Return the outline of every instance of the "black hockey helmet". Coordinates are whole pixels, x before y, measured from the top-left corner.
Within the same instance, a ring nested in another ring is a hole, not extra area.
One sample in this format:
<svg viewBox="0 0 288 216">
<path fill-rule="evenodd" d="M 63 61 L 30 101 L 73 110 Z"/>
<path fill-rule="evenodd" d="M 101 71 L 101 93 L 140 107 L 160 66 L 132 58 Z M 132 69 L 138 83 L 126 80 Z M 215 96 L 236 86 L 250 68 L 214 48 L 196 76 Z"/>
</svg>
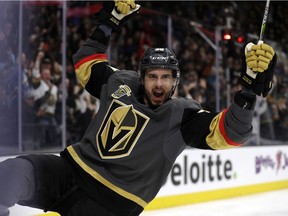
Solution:
<svg viewBox="0 0 288 216">
<path fill-rule="evenodd" d="M 143 79 L 147 70 L 148 69 L 159 68 L 163 68 L 172 69 L 174 78 L 178 79 L 177 81 L 179 82 L 180 75 L 179 64 L 177 59 L 175 55 L 172 51 L 167 48 L 148 48 L 144 53 L 141 60 L 139 69 L 138 70 L 138 75 L 140 79 Z"/>
<path fill-rule="evenodd" d="M 145 72 L 149 69 L 158 68 L 162 68 L 171 69 L 173 73 L 173 77 L 175 78 L 175 82 L 173 87 L 172 94 L 173 94 L 175 90 L 177 85 L 179 84 L 180 76 L 180 72 L 178 60 L 173 52 L 167 48 L 148 48 L 144 53 L 142 57 L 138 71 L 138 76 L 141 84 L 142 82 L 143 84 L 143 79 L 145 75 Z"/>
</svg>

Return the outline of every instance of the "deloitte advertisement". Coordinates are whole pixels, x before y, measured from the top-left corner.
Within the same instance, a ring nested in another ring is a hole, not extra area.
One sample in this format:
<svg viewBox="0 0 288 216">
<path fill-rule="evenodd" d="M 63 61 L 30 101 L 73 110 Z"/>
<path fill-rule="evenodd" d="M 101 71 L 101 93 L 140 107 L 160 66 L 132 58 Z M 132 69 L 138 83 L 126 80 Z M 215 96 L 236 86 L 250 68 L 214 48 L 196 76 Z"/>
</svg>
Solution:
<svg viewBox="0 0 288 216">
<path fill-rule="evenodd" d="M 231 188 L 275 182 L 275 189 L 279 189 L 276 184 L 279 182 L 288 181 L 288 146 L 271 146 L 267 147 L 243 147 L 234 149 L 217 151 L 190 149 L 185 150 L 177 159 L 165 183 L 159 193 L 157 197 L 192 193 L 229 188 Z"/>
</svg>

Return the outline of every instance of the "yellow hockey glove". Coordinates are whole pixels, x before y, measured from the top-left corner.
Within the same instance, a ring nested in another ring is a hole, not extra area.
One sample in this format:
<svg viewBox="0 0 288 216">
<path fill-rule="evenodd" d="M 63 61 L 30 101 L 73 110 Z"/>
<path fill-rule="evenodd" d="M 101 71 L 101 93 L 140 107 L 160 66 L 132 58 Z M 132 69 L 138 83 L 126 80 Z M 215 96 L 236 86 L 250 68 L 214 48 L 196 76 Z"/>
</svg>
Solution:
<svg viewBox="0 0 288 216">
<path fill-rule="evenodd" d="M 136 5 L 134 0 L 114 0 L 115 4 L 116 11 L 121 14 L 125 14 L 124 15 L 129 13 L 130 11 L 131 10 L 136 8 Z"/>
<path fill-rule="evenodd" d="M 268 69 L 268 66 L 271 60 L 272 60 L 275 53 L 272 47 L 266 44 L 262 43 L 263 44 L 255 45 L 249 46 L 250 50 L 249 51 L 247 47 L 246 62 L 249 69 L 250 69 L 254 72 L 263 72 Z"/>
<path fill-rule="evenodd" d="M 245 51 L 243 56 L 242 67 L 240 82 L 245 89 L 252 90 L 256 94 L 260 96 L 266 97 L 271 89 L 272 87 L 272 82 L 274 71 L 276 64 L 277 60 L 277 56 L 272 47 L 267 44 L 263 43 L 259 43 L 256 45 L 250 42 L 245 47 Z"/>
<path fill-rule="evenodd" d="M 134 0 L 116 0 L 112 1 L 104 1 L 103 3 L 103 7 L 100 11 L 100 12 L 94 15 L 93 19 L 93 23 L 97 25 L 105 24 L 113 29 L 113 31 L 117 31 L 130 19 L 139 11 L 141 6 L 137 4 L 136 5 Z"/>
</svg>

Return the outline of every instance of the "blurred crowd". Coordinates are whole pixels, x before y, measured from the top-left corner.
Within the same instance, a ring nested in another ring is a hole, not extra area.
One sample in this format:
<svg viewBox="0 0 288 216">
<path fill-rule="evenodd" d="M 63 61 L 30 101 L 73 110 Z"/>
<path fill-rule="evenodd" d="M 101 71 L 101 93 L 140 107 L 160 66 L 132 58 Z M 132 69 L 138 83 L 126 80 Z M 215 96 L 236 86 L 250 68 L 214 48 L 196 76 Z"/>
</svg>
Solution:
<svg viewBox="0 0 288 216">
<path fill-rule="evenodd" d="M 96 115 L 100 102 L 86 92 L 76 79 L 72 62 L 72 56 L 90 34 L 93 27 L 91 16 L 101 8 L 101 2 L 73 1 L 67 1 L 67 8 L 66 44 L 62 44 L 62 30 L 63 2 L 38 2 L 29 1 L 21 3 L 23 19 L 19 19 L 19 2 L 1 3 L 0 48 L 0 70 L 1 124 L 8 127 L 1 127 L 1 137 L 6 137 L 7 143 L 17 143 L 17 127 L 11 132 L 9 124 L 18 125 L 16 116 L 19 100 L 16 95 L 21 91 L 22 129 L 23 141 L 38 143 L 40 147 L 57 146 L 61 145 L 61 134 L 66 124 L 66 141 L 67 145 L 77 142 L 82 136 L 91 119 Z M 147 47 L 166 47 L 169 41 L 171 47 L 179 59 L 181 72 L 181 82 L 175 96 L 192 98 L 200 102 L 204 108 L 212 111 L 216 110 L 216 102 L 215 91 L 216 81 L 215 51 L 207 39 L 215 44 L 215 26 L 232 26 L 228 29 L 235 38 L 240 35 L 244 38 L 244 42 L 238 42 L 233 38 L 229 41 L 222 40 L 220 44 L 221 52 L 219 87 L 221 92 L 220 110 L 230 105 L 233 94 L 241 88 L 238 81 L 241 72 L 243 48 L 247 41 L 257 42 L 265 6 L 265 2 L 253 2 L 221 1 L 212 3 L 205 1 L 156 2 L 143 1 L 141 13 L 112 36 L 108 54 L 111 65 L 121 69 L 125 68 L 137 70 L 139 60 Z M 287 35 L 285 14 L 288 9 L 288 2 L 271 2 L 271 8 L 264 39 L 273 46 L 278 56 L 278 61 L 274 79 L 275 83 L 272 93 L 265 99 L 257 103 L 258 126 L 261 137 L 273 140 L 288 141 L 288 90 Z M 172 37 L 168 39 L 168 16 L 172 18 Z M 63 97 L 66 98 L 65 125 L 63 121 Z M 21 55 L 19 52 L 19 33 L 20 29 L 22 37 Z M 66 55 L 66 66 L 62 67 L 62 55 Z M 198 32 L 205 34 L 206 40 Z M 63 54 L 63 46 L 67 48 Z M 20 68 L 22 73 L 18 73 Z"/>
</svg>

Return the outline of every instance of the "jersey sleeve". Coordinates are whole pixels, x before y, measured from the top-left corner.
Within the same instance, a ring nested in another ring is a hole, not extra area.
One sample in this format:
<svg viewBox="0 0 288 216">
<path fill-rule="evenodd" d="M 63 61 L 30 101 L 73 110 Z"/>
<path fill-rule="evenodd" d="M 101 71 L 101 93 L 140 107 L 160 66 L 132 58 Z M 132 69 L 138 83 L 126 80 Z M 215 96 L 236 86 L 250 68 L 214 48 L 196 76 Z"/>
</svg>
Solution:
<svg viewBox="0 0 288 216">
<path fill-rule="evenodd" d="M 100 29 L 96 29 L 91 35 L 73 56 L 73 60 L 75 72 L 79 82 L 90 94 L 98 98 L 100 97 L 102 85 L 106 83 L 108 79 L 113 72 L 117 70 L 109 65 L 107 58 L 106 51 L 109 44 L 109 36 L 105 37 L 104 33 Z"/>
<path fill-rule="evenodd" d="M 240 146 L 244 144 L 249 138 L 252 132 L 252 121 L 253 117 L 255 100 L 255 95 L 250 98 L 242 95 L 239 91 L 235 96 L 233 102 L 230 107 L 218 113 L 211 113 L 207 111 L 203 110 L 185 110 L 184 113 L 182 122 L 181 129 L 182 136 L 186 144 L 192 147 L 203 149 L 212 149 L 214 150 L 227 149 Z"/>
</svg>

